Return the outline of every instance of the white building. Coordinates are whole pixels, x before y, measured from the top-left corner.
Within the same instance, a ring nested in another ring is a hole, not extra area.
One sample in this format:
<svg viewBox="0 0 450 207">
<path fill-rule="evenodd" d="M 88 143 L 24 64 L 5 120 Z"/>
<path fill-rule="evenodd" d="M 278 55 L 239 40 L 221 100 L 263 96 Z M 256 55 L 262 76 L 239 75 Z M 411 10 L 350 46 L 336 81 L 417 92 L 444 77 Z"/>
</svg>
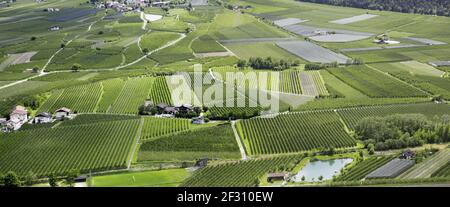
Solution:
<svg viewBox="0 0 450 207">
<path fill-rule="evenodd" d="M 27 122 L 28 118 L 28 112 L 26 108 L 22 106 L 18 105 L 19 106 L 16 106 L 12 112 L 11 112 L 9 121 L 7 121 L 6 126 L 6 128 L 13 130 L 18 130 L 23 124 Z"/>
<path fill-rule="evenodd" d="M 71 110 L 67 108 L 63 107 L 64 108 L 61 108 L 57 110 L 56 110 L 55 114 L 55 118 L 58 120 L 62 120 L 66 118 L 70 118 L 71 116 Z"/>
<path fill-rule="evenodd" d="M 59 31 L 60 29 L 60 27 L 58 26 L 53 26 L 48 29 L 51 31 Z"/>
<path fill-rule="evenodd" d="M 52 121 L 52 116 L 51 114 L 46 112 L 41 112 L 43 113 L 40 113 L 36 116 L 35 117 L 33 121 L 34 124 L 49 123 L 53 122 Z"/>
</svg>

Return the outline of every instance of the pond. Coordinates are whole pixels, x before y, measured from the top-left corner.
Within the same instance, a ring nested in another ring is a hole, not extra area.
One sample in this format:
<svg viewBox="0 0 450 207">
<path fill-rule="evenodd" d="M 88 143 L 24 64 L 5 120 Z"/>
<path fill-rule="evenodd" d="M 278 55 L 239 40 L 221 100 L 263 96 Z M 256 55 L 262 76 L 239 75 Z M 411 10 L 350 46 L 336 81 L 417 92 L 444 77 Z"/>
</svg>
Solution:
<svg viewBox="0 0 450 207">
<path fill-rule="evenodd" d="M 323 180 L 327 180 L 332 179 L 333 176 L 341 172 L 339 171 L 354 160 L 351 158 L 341 158 L 343 159 L 323 160 L 318 160 L 309 162 L 308 164 L 301 169 L 299 173 L 294 176 L 293 178 L 295 182 L 301 182 L 301 179 L 304 175 L 306 181 L 310 182 L 315 181 L 319 181 L 319 177 L 323 175 Z"/>
</svg>

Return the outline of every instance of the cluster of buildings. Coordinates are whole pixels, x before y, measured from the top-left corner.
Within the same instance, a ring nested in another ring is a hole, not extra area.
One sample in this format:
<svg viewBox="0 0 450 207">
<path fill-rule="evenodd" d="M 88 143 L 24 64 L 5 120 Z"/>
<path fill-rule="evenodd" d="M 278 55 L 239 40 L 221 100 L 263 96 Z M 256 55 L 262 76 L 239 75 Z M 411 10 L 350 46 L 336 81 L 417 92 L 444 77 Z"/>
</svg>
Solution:
<svg viewBox="0 0 450 207">
<path fill-rule="evenodd" d="M 116 10 L 118 12 L 126 12 L 131 11 L 138 10 L 143 7 L 166 7 L 170 5 L 171 1 L 163 0 L 155 0 L 151 1 L 147 0 L 126 0 L 122 2 L 109 0 L 103 3 L 99 3 L 95 6 L 100 9 L 104 9 L 107 8 Z"/>
<path fill-rule="evenodd" d="M 144 107 L 148 109 L 149 108 L 154 108 L 156 112 L 155 116 L 160 117 L 172 118 L 176 116 L 178 114 L 188 114 L 194 112 L 195 112 L 194 107 L 190 104 L 183 104 L 172 106 L 165 103 L 160 103 L 155 105 L 152 100 L 146 100 L 144 103 Z M 204 124 L 205 120 L 203 116 L 199 116 L 197 117 L 192 119 L 192 123 L 195 124 Z"/>
<path fill-rule="evenodd" d="M 18 130 L 26 123 L 33 124 L 42 124 L 51 123 L 56 120 L 63 120 L 68 118 L 72 118 L 72 113 L 70 109 L 64 107 L 59 109 L 55 111 L 54 117 L 51 113 L 43 112 L 38 114 L 33 118 L 29 120 L 28 111 L 24 106 L 17 105 L 19 106 L 15 106 L 9 116 L 9 119 L 4 118 L 0 118 L 0 123 L 1 131 L 6 132 L 10 132 Z"/>
</svg>

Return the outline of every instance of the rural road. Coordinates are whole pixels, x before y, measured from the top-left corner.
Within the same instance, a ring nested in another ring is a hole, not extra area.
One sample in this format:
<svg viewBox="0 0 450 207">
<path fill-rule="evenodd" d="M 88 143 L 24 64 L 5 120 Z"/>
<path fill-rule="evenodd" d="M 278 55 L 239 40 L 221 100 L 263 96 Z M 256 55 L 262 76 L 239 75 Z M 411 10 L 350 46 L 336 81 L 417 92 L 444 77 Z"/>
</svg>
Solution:
<svg viewBox="0 0 450 207">
<path fill-rule="evenodd" d="M 140 17 L 143 22 L 142 30 L 146 30 L 146 27 L 148 22 L 145 18 L 144 16 L 145 14 L 146 13 L 142 12 L 140 13 Z"/>
<path fill-rule="evenodd" d="M 237 121 L 232 121 L 231 123 L 232 129 L 236 139 L 237 144 L 238 144 L 242 159 L 243 160 L 247 160 L 247 157 L 244 146 L 243 145 L 240 138 L 235 126 L 236 122 Z"/>
<path fill-rule="evenodd" d="M 121 65 L 114 68 L 105 69 L 85 70 L 82 71 L 86 72 L 95 72 L 111 70 L 116 70 L 124 68 L 135 64 L 146 58 L 147 56 L 151 54 L 159 51 L 166 48 L 174 45 L 186 37 L 186 34 L 182 33 L 180 33 L 180 38 L 179 38 L 164 45 L 144 55 L 138 59 L 130 63 L 125 65 Z M 54 73 L 65 72 L 72 72 L 70 71 L 61 71 L 43 72 L 52 60 L 58 53 L 62 51 L 63 48 L 61 48 L 52 55 L 45 65 L 41 71 L 41 73 L 35 76 L 29 77 L 25 79 L 19 80 L 15 82 L 2 86 L 0 86 L 0 90 L 6 88 L 25 82 L 30 80 L 36 78 L 50 74 Z M 68 41 L 66 45 L 70 44 L 74 39 L 78 38 L 78 36 L 75 37 L 75 38 L 69 41 Z M 91 27 L 89 27 L 88 30 L 89 31 Z"/>
<path fill-rule="evenodd" d="M 52 73 L 56 73 L 56 71 L 48 73 L 46 72 L 44 72 L 55 56 L 61 52 L 64 48 L 60 48 L 51 56 L 41 70 L 39 74 L 34 76 L 11 83 L 0 87 L 0 90 L 5 88 L 13 86 L 27 81 L 35 78 L 47 75 Z M 85 33 L 89 32 L 92 28 L 93 25 L 99 21 L 99 20 L 92 22 L 87 29 Z M 77 35 L 72 39 L 70 40 L 66 43 L 66 46 L 70 44 L 73 40 L 77 39 L 80 35 L 81 34 Z M 100 18 L 103 19 L 104 17 Z"/>
<path fill-rule="evenodd" d="M 141 136 L 142 131 L 144 123 L 144 118 L 141 118 L 140 121 L 140 123 L 138 131 L 136 137 L 136 141 L 133 147 L 132 152 L 130 156 L 130 160 L 129 158 L 127 165 L 127 169 L 130 169 L 131 167 L 132 161 L 135 153 L 139 144 L 139 140 Z"/>
</svg>

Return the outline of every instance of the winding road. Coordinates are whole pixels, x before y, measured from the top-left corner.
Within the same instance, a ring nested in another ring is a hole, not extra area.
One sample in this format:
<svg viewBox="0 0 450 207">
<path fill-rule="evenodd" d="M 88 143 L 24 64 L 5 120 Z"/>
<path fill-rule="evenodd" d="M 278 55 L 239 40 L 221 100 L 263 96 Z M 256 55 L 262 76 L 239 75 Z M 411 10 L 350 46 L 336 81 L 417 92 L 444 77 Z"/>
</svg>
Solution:
<svg viewBox="0 0 450 207">
<path fill-rule="evenodd" d="M 120 65 L 116 67 L 112 68 L 102 69 L 82 70 L 85 72 L 92 72 L 107 71 L 118 70 L 135 64 L 146 58 L 147 56 L 166 48 L 174 45 L 185 38 L 187 34 L 181 33 L 179 33 L 181 37 L 168 43 L 144 55 L 138 59 L 132 62 L 125 65 Z M 39 77 L 46 76 L 46 75 L 55 73 L 72 72 L 67 70 L 65 71 L 58 71 L 44 72 L 47 67 L 51 62 L 55 56 L 63 50 L 63 48 L 61 48 L 53 54 L 46 63 L 38 75 L 32 76 L 25 79 L 20 80 L 10 83 L 6 85 L 0 86 L 0 90 L 6 88 L 25 82 Z M 81 35 L 77 35 L 72 39 L 67 42 L 66 46 L 79 37 Z M 94 24 L 99 21 L 94 21 L 88 28 L 86 32 L 89 32 Z"/>
</svg>

